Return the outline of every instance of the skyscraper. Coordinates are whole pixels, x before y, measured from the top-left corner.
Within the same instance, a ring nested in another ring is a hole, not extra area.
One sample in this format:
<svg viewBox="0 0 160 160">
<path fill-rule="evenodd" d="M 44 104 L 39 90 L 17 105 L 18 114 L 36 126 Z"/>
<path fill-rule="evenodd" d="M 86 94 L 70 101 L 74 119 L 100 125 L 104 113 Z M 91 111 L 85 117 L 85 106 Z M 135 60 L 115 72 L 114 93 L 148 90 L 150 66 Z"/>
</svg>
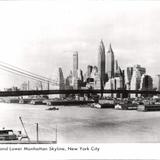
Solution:
<svg viewBox="0 0 160 160">
<path fill-rule="evenodd" d="M 101 86 L 104 86 L 105 72 L 105 49 L 103 41 L 101 39 L 99 48 L 98 53 L 98 71 L 101 81 Z"/>
<path fill-rule="evenodd" d="M 89 65 L 87 67 L 87 77 L 90 78 L 92 72 L 93 66 Z"/>
<path fill-rule="evenodd" d="M 66 78 L 65 89 L 72 89 L 73 88 L 72 83 L 72 71 L 70 71 L 70 73 Z"/>
<path fill-rule="evenodd" d="M 143 74 L 141 78 L 140 90 L 144 90 L 144 91 L 148 90 L 152 90 L 153 88 L 153 80 L 151 76 L 149 75 Z"/>
<path fill-rule="evenodd" d="M 131 90 L 139 90 L 140 89 L 141 75 L 141 74 L 138 68 L 134 67 L 132 76 L 131 81 Z"/>
<path fill-rule="evenodd" d="M 119 68 L 118 62 L 119 61 L 115 60 L 114 65 L 114 77 L 118 77 L 122 76 L 121 73 L 122 72 L 120 66 Z"/>
<path fill-rule="evenodd" d="M 130 88 L 131 80 L 133 72 L 133 67 L 127 67 L 125 71 L 125 81 L 126 89 L 129 90 Z"/>
<path fill-rule="evenodd" d="M 115 60 L 114 67 L 115 74 L 120 71 L 119 70 L 118 62 L 119 61 Z"/>
<path fill-rule="evenodd" d="M 73 77 L 77 77 L 78 63 L 78 52 L 76 50 L 73 55 Z"/>
<path fill-rule="evenodd" d="M 83 83 L 83 71 L 80 69 L 78 69 L 77 72 L 77 76 L 78 80 L 82 81 Z"/>
<path fill-rule="evenodd" d="M 73 54 L 73 70 L 72 83 L 73 81 L 72 85 L 73 83 L 73 89 L 78 89 L 78 53 L 76 50 Z"/>
<path fill-rule="evenodd" d="M 154 78 L 154 82 L 153 80 L 154 83 L 154 86 L 157 91 L 160 91 L 160 75 L 156 75 Z"/>
<path fill-rule="evenodd" d="M 106 70 L 108 75 L 108 78 L 113 78 L 114 76 L 114 53 L 112 49 L 111 45 L 110 43 L 109 48 L 107 54 L 107 65 L 106 68 L 107 66 Z"/>
<path fill-rule="evenodd" d="M 59 88 L 61 90 L 65 89 L 65 85 L 64 78 L 62 70 L 62 68 L 59 68 L 58 72 L 58 76 Z M 66 96 L 61 94 L 60 93 L 60 98 L 64 98 Z"/>
<path fill-rule="evenodd" d="M 134 68 L 137 68 L 140 72 L 141 76 L 146 73 L 146 69 L 145 68 L 140 66 L 141 65 L 135 65 Z"/>
</svg>

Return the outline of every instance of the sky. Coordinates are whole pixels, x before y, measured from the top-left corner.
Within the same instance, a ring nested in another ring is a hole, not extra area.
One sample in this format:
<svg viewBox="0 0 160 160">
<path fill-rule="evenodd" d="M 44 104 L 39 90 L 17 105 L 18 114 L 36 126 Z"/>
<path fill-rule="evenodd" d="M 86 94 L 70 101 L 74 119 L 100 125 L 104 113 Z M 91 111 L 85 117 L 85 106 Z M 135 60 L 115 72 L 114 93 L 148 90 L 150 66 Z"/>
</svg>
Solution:
<svg viewBox="0 0 160 160">
<path fill-rule="evenodd" d="M 153 75 L 160 74 L 160 6 L 160 2 L 156 1 L 105 1 L 101 0 L 75 1 L 61 1 L 56 0 L 54 1 L 0 1 L 0 61 L 7 63 L 43 76 L 50 78 L 55 79 L 58 71 L 58 67 L 62 67 L 65 77 L 67 76 L 72 68 L 73 51 L 78 51 L 79 55 L 79 66 L 85 73 L 87 65 L 97 65 L 98 59 L 98 47 L 102 38 L 107 51 L 110 43 L 111 43 L 115 56 L 123 70 L 127 66 L 132 66 L 136 64 L 139 64 L 147 69 L 147 74 Z M 13 74 L 0 70 L 0 89 L 3 88 L 19 84 L 27 80 L 19 76 L 13 76 Z"/>
</svg>

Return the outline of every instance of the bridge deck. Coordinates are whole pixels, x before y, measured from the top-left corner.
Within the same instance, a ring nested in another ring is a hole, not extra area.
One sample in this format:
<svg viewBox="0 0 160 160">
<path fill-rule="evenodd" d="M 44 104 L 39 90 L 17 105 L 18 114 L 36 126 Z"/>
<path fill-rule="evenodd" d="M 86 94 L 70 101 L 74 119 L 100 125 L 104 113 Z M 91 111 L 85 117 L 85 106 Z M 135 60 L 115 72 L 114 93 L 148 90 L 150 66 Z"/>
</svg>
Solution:
<svg viewBox="0 0 160 160">
<path fill-rule="evenodd" d="M 88 94 L 93 93 L 91 94 L 104 93 L 117 93 L 130 94 L 128 93 L 133 94 L 154 94 L 152 95 L 160 94 L 160 92 L 158 91 L 148 91 L 132 90 L 86 90 L 82 89 L 84 90 L 35 90 L 19 91 L 0 91 L 0 97 L 14 96 L 18 96 L 33 95 L 40 95 L 57 94 Z"/>
</svg>

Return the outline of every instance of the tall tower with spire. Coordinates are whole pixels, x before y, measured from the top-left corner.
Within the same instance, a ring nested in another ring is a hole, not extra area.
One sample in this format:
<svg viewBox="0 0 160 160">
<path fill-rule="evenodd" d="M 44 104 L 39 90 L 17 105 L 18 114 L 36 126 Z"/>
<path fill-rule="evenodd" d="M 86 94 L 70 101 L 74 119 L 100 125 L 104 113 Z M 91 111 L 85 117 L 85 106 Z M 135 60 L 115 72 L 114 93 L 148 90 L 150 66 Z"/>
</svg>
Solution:
<svg viewBox="0 0 160 160">
<path fill-rule="evenodd" d="M 109 48 L 107 54 L 107 65 L 106 69 L 108 76 L 109 79 L 114 77 L 114 68 L 115 70 L 114 61 L 115 61 L 114 58 L 114 53 L 112 49 L 111 45 L 110 43 Z"/>
<path fill-rule="evenodd" d="M 73 77 L 77 77 L 78 63 L 78 51 L 75 51 L 73 54 Z"/>
<path fill-rule="evenodd" d="M 100 77 L 101 83 L 101 87 L 105 86 L 104 85 L 105 75 L 105 47 L 103 42 L 101 39 L 98 52 L 98 72 Z"/>
</svg>

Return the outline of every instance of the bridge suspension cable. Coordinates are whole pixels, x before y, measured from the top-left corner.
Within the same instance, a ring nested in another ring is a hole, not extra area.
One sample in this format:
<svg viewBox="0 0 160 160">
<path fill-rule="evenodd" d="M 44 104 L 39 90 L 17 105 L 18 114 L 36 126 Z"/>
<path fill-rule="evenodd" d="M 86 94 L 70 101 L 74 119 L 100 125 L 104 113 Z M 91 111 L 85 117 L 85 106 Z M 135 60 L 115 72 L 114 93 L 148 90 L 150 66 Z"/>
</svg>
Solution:
<svg viewBox="0 0 160 160">
<path fill-rule="evenodd" d="M 25 73 L 25 72 L 32 75 L 37 77 L 40 78 L 41 78 L 48 81 L 54 81 L 52 79 L 39 75 L 31 72 L 18 67 L 12 65 L 4 62 L 0 61 L 0 65 L 3 65 L 8 66 L 17 70 L 19 70 Z"/>
<path fill-rule="evenodd" d="M 33 78 L 26 75 L 23 75 L 10 70 L 8 70 L 4 68 L 3 69 L 0 65 L 0 70 L 6 71 L 15 75 L 27 77 L 30 79 L 37 81 L 41 81 L 39 79 Z"/>
<path fill-rule="evenodd" d="M 47 83 L 49 83 L 55 85 L 56 83 L 56 82 L 52 80 L 45 77 L 41 76 L 37 74 L 32 73 L 28 71 L 26 71 L 17 67 L 11 65 L 0 61 L 0 69 L 20 76 L 30 77 L 28 78 L 36 80 L 39 81 L 41 81 Z"/>
</svg>

